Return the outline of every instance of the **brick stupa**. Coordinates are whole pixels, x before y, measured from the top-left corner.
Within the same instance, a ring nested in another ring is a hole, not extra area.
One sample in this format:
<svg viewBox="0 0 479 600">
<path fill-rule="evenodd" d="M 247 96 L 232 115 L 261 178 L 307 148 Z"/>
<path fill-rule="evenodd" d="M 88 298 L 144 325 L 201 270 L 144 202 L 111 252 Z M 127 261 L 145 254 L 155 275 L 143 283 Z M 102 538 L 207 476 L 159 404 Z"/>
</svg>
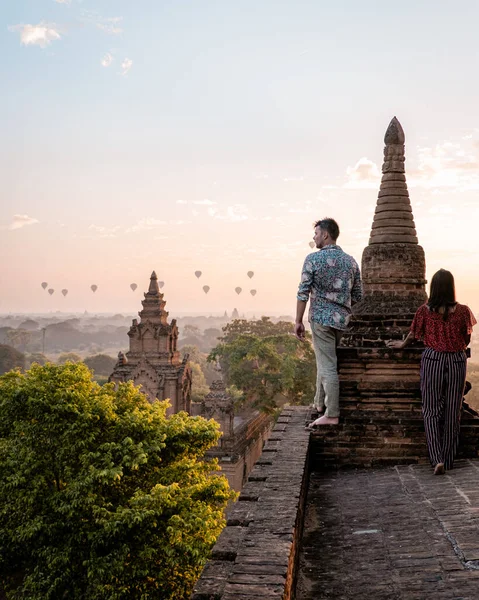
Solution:
<svg viewBox="0 0 479 600">
<path fill-rule="evenodd" d="M 116 383 L 132 380 L 136 385 L 140 385 L 150 401 L 169 399 L 171 404 L 167 414 L 177 413 L 182 410 L 190 412 L 192 375 L 187 356 L 182 360 L 177 349 L 178 329 L 175 318 L 168 324 L 168 313 L 165 308 L 164 294 L 160 292 L 156 273 L 152 271 L 149 288 L 142 301 L 143 309 L 139 312 L 140 322 L 134 318 L 128 334 L 131 346 L 126 354 L 119 353 L 119 359 L 108 381 Z"/>
<path fill-rule="evenodd" d="M 374 321 L 376 317 L 382 320 L 386 317 L 398 317 L 403 315 L 407 320 L 427 298 L 425 288 L 425 257 L 423 248 L 419 245 L 405 175 L 405 140 L 404 131 L 395 116 L 390 123 L 385 135 L 384 161 L 382 168 L 382 177 L 369 242 L 363 253 L 361 270 L 364 290 L 364 299 L 354 307 L 354 314 L 357 320 Z"/>
</svg>

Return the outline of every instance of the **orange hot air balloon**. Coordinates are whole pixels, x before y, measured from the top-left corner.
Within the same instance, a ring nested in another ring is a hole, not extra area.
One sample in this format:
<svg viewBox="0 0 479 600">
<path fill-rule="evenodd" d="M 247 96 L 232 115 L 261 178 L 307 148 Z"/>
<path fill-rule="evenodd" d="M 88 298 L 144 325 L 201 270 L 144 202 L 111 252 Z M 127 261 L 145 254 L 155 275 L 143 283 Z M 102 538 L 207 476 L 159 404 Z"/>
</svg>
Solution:
<svg viewBox="0 0 479 600">
<path fill-rule="evenodd" d="M 203 290 L 205 293 L 206 295 L 209 292 L 210 288 L 210 286 L 206 285 L 204 287 L 203 285 Z"/>
<path fill-rule="evenodd" d="M 158 285 L 161 290 L 164 287 L 165 283 L 164 281 L 158 281 Z"/>
<path fill-rule="evenodd" d="M 195 270 L 195 276 L 198 278 L 200 278 L 202 274 L 202 271 L 197 270 L 196 272 Z"/>
<path fill-rule="evenodd" d="M 61 292 L 62 293 L 64 297 L 68 294 L 68 289 L 62 289 Z"/>
<path fill-rule="evenodd" d="M 250 289 L 250 294 L 254 297 L 256 295 L 257 291 L 256 289 L 252 289 L 251 291 Z"/>
<path fill-rule="evenodd" d="M 133 291 L 135 291 L 137 288 L 138 287 L 136 283 L 132 283 L 131 282 L 130 287 L 132 290 Z"/>
<path fill-rule="evenodd" d="M 249 271 L 248 270 L 247 275 L 250 279 L 254 276 L 254 272 L 253 271 Z"/>
<path fill-rule="evenodd" d="M 53 294 L 55 290 L 51 288 L 49 290 L 48 288 L 48 292 L 51 296 Z"/>
<path fill-rule="evenodd" d="M 47 288 L 48 284 L 47 282 L 43 282 L 42 281 L 41 286 L 44 290 Z"/>
<path fill-rule="evenodd" d="M 313 248 L 317 245 L 315 243 L 314 241 L 310 241 L 309 244 L 310 247 Z"/>
<path fill-rule="evenodd" d="M 97 291 L 98 287 L 98 286 L 94 284 L 90 286 L 91 290 L 95 293 Z"/>
<path fill-rule="evenodd" d="M 238 295 L 242 292 L 242 288 L 240 287 L 236 287 L 235 290 Z"/>
</svg>

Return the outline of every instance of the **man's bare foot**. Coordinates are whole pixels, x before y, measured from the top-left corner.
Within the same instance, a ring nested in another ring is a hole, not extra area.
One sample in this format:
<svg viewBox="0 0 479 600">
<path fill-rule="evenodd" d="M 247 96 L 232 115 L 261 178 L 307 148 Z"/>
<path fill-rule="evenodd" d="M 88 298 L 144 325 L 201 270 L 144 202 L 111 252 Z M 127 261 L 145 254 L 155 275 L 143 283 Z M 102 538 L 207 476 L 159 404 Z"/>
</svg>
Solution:
<svg viewBox="0 0 479 600">
<path fill-rule="evenodd" d="M 320 426 L 325 425 L 337 425 L 339 421 L 337 417 L 334 418 L 328 417 L 324 415 L 320 417 L 308 425 L 307 429 L 313 429 Z"/>
<path fill-rule="evenodd" d="M 443 475 L 445 472 L 444 464 L 442 463 L 438 463 L 435 467 L 434 471 L 434 475 Z"/>
</svg>

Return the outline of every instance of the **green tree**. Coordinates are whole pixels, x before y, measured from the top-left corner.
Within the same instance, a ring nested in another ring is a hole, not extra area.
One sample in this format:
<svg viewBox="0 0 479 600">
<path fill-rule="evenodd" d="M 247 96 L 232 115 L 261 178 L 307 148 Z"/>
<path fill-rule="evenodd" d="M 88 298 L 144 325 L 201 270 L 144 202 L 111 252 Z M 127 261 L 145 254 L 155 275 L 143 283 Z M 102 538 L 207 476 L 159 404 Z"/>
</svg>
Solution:
<svg viewBox="0 0 479 600">
<path fill-rule="evenodd" d="M 293 323 L 286 321 L 280 321 L 274 324 L 268 316 L 263 316 L 258 320 L 236 319 L 225 325 L 222 330 L 224 335 L 219 339 L 223 342 L 232 342 L 237 336 L 245 334 L 251 334 L 262 338 L 268 336 L 293 333 Z"/>
<path fill-rule="evenodd" d="M 314 398 L 316 374 L 314 353 L 310 341 L 301 342 L 291 335 L 283 334 L 261 337 L 251 334 L 226 335 L 227 341 L 221 343 L 213 349 L 208 358 L 211 362 L 219 360 L 228 385 L 233 385 L 243 392 L 246 402 L 267 412 L 273 412 L 281 402 L 288 402 L 292 404 L 309 404 Z"/>
<path fill-rule="evenodd" d="M 77 363 L 82 361 L 81 356 L 73 352 L 66 352 L 68 353 L 63 353 L 59 356 L 57 360 L 58 364 L 64 364 L 67 362 L 72 362 Z"/>
<path fill-rule="evenodd" d="M 193 402 L 201 402 L 209 391 L 209 387 L 206 382 L 206 380 L 200 365 L 194 362 L 189 362 L 192 370 L 192 396 L 191 398 Z"/>
<path fill-rule="evenodd" d="M 39 353 L 34 353 L 26 355 L 26 362 L 28 369 L 33 363 L 37 363 L 40 365 L 44 365 L 47 361 L 48 363 L 48 359 L 43 353 L 37 352 Z"/>
<path fill-rule="evenodd" d="M 190 361 L 200 364 L 203 367 L 206 362 L 207 356 L 205 353 L 201 352 L 197 346 L 188 344 L 186 345 L 182 345 L 180 349 L 180 353 L 182 358 L 187 354 Z"/>
<path fill-rule="evenodd" d="M 25 329 L 11 329 L 7 334 L 7 340 L 11 346 L 15 347 L 23 352 L 25 352 L 28 344 L 31 339 L 31 332 Z"/>
<path fill-rule="evenodd" d="M 224 523 L 223 510 L 234 495 L 224 477 L 214 473 L 218 463 L 203 461 L 204 454 L 219 438 L 217 423 L 182 413 L 166 417 L 167 402 L 150 403 L 133 383 L 100 386 L 91 380 L 91 373 L 85 365 L 69 363 L 61 366 L 48 363 L 42 367 L 36 364 L 24 374 L 13 371 L 0 378 L 0 581 L 8 598 L 19 600 L 38 600 L 63 598 L 96 600 L 151 599 L 178 600 L 187 598 Z"/>
<path fill-rule="evenodd" d="M 180 351 L 182 358 L 187 354 L 191 363 L 196 363 L 199 365 L 204 376 L 206 385 L 210 385 L 216 379 L 218 379 L 218 373 L 214 370 L 214 365 L 207 361 L 208 354 L 200 351 L 200 349 L 195 345 L 190 345 L 188 344 L 181 347 Z"/>
<path fill-rule="evenodd" d="M 24 369 L 25 365 L 25 355 L 14 348 L 8 345 L 0 344 L 0 375 L 5 373 L 15 368 Z"/>
<path fill-rule="evenodd" d="M 96 355 L 90 356 L 84 359 L 83 363 L 84 362 L 90 370 L 91 370 L 97 375 L 101 375 L 108 376 L 111 374 L 116 363 L 116 359 L 112 358 L 112 357 L 105 354 L 98 354 Z"/>
</svg>

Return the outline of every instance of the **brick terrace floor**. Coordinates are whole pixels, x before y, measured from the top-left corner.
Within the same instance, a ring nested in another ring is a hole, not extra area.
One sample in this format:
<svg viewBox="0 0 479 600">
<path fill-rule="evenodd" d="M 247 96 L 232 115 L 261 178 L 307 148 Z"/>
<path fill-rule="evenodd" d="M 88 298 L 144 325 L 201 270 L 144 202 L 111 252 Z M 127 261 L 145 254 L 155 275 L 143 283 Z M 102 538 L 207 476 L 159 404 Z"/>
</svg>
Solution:
<svg viewBox="0 0 479 600">
<path fill-rule="evenodd" d="M 443 476 L 433 476 L 430 466 L 414 465 L 381 469 L 311 473 L 300 559 L 300 567 L 296 590 L 296 600 L 340 599 L 397 600 L 429 599 L 434 600 L 479 600 L 479 460 L 456 461 L 454 469 Z"/>
</svg>

